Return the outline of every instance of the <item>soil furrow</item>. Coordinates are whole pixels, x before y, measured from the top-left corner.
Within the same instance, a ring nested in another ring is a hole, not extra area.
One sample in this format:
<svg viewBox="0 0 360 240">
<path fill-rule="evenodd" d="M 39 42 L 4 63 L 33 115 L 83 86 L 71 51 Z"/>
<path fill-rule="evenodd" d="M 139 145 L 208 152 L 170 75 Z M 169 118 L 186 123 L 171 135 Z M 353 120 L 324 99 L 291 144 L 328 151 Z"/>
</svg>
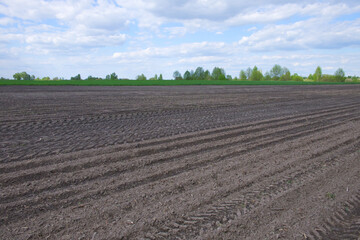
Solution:
<svg viewBox="0 0 360 240">
<path fill-rule="evenodd" d="M 116 170 L 103 173 L 102 172 L 100 176 L 95 176 L 95 178 L 85 178 L 85 181 L 91 181 L 95 179 L 100 178 L 104 179 L 109 176 L 111 176 L 114 174 L 119 175 L 129 171 L 134 171 L 137 167 L 150 166 L 156 163 L 160 163 L 173 160 L 176 159 L 178 162 L 178 159 L 187 156 L 196 154 L 201 152 L 205 152 L 206 149 L 200 149 L 200 151 L 190 152 L 189 154 L 177 155 L 166 158 L 154 159 L 153 161 L 149 161 L 146 163 L 142 163 L 138 166 L 133 164 L 132 165 L 129 170 L 126 168 L 123 170 L 116 169 Z M 283 130 L 278 132 L 274 133 L 265 134 L 247 139 L 238 141 L 238 142 L 231 141 L 229 142 L 233 144 L 238 143 L 246 144 L 245 143 L 260 139 L 264 140 L 266 136 L 274 137 L 277 135 L 282 133 L 282 132 L 287 131 L 287 133 L 291 133 L 287 130 Z M 78 181 L 82 182 L 83 180 L 84 179 L 80 179 L 80 180 L 78 180 L 72 181 L 67 184 L 65 183 L 67 186 L 76 184 L 79 182 Z M 228 144 L 224 145 L 220 145 L 220 147 L 216 146 L 212 146 L 212 150 L 216 149 L 215 150 L 225 146 L 226 147 L 230 145 Z M 34 192 L 30 194 L 37 194 L 40 192 Z M 1 199 L 6 202 L 8 202 L 4 199 Z M 51 175 L 54 173 L 50 171 Z M 59 185 L 63 188 L 65 186 Z M 33 180 L 35 179 L 30 179 Z"/>
<path fill-rule="evenodd" d="M 342 116 L 341 118 L 337 117 L 334 119 L 343 121 L 334 123 L 312 130 L 304 131 L 290 135 L 285 130 L 284 137 L 280 137 L 275 140 L 265 141 L 265 143 L 261 143 L 241 150 L 222 155 L 222 156 L 208 160 L 194 163 L 190 163 L 182 167 L 177 168 L 157 174 L 151 175 L 142 179 L 130 182 L 123 183 L 110 189 L 108 188 L 98 191 L 96 190 L 84 195 L 81 199 L 75 198 L 71 199 L 72 196 L 82 194 L 81 190 L 63 192 L 55 197 L 54 196 L 30 202 L 26 204 L 23 203 L 21 207 L 25 207 L 25 209 L 21 214 L 24 212 L 31 212 L 28 214 L 34 214 L 64 207 L 68 207 L 85 202 L 89 199 L 101 198 L 114 192 L 120 192 L 143 185 L 178 175 L 185 172 L 209 165 L 215 162 L 219 162 L 232 157 L 249 152 L 268 147 L 279 143 L 284 142 L 308 135 L 310 133 L 318 131 L 323 131 L 334 127 L 341 124 L 346 120 L 351 120 L 360 119 L 360 117 L 356 118 L 350 118 Z M 16 214 L 14 215 L 6 214 L 12 216 L 7 219 L 7 221 L 20 220 L 20 216 Z M 15 206 L 5 209 L 8 211 L 20 211 L 19 206 Z M 36 202 L 40 203 L 46 200 L 46 205 L 38 206 Z M 62 199 L 66 199 L 65 202 L 61 202 Z M 55 203 L 50 204 L 51 200 Z"/>
<path fill-rule="evenodd" d="M 243 187 L 242 185 L 241 189 Z"/>
<path fill-rule="evenodd" d="M 236 171 L 238 169 L 242 166 L 246 166 L 246 164 L 245 162 L 240 165 L 237 163 L 232 167 L 231 168 L 232 171 Z M 187 183 L 182 184 L 182 187 L 184 187 L 184 185 L 190 185 L 194 186 L 194 181 L 196 182 L 201 181 L 198 179 L 194 179 L 190 181 L 187 181 Z M 330 136 L 326 136 L 326 135 L 319 138 L 315 138 L 314 140 L 311 141 L 321 141 L 325 139 L 329 139 Z M 337 134 L 342 134 L 348 131 L 349 130 L 340 130 L 342 131 L 338 131 Z M 304 143 L 303 141 L 302 145 L 297 145 L 293 147 L 301 147 L 305 144 Z M 169 192 L 176 191 L 176 189 L 175 188 L 175 190 L 174 190 L 169 189 L 164 191 L 171 191 Z M 32 195 L 38 195 L 38 193 L 36 192 L 32 192 Z M 259 161 L 261 160 L 256 160 L 258 161 L 252 161 L 252 163 L 254 163 Z M 283 149 L 282 151 L 288 151 L 287 149 Z M 14 202 L 17 199 L 13 199 Z M 3 200 L 1 201 L 5 203 L 5 201 Z M 201 175 L 198 176 L 201 177 Z M 154 194 L 154 192 L 151 193 Z M 176 188 L 176 185 L 175 187 Z"/>
<path fill-rule="evenodd" d="M 142 153 L 137 153 L 140 154 L 147 155 L 155 152 L 164 151 L 168 150 L 174 147 L 179 147 L 177 148 L 185 147 L 211 140 L 211 136 L 211 135 L 231 131 L 239 130 L 243 128 L 256 127 L 260 131 L 267 128 L 267 126 L 261 127 L 263 128 L 257 126 L 265 124 L 277 123 L 279 127 L 280 126 L 284 126 L 288 124 L 290 120 L 301 118 L 293 123 L 301 122 L 301 119 L 309 117 L 309 120 L 314 118 L 318 115 L 339 111 L 343 111 L 352 109 L 355 110 L 357 109 L 357 105 L 349 106 L 338 108 L 321 111 L 315 114 L 308 114 L 297 116 L 287 117 L 283 119 L 277 119 L 256 123 L 247 124 L 223 129 L 215 130 L 205 133 L 198 135 L 201 136 L 210 136 L 210 137 L 200 140 L 200 142 L 196 142 L 191 141 L 184 144 L 178 144 L 178 140 L 186 140 L 189 136 L 175 138 L 170 140 L 176 143 L 169 146 L 170 147 L 160 148 L 151 148 L 146 150 Z M 0 168 L 0 173 L 6 173 L 40 166 L 44 166 L 52 164 L 57 164 L 64 161 L 70 161 L 75 159 L 71 158 L 60 159 L 55 157 L 56 158 L 51 158 L 41 161 L 31 161 L 27 163 L 23 164 L 17 164 L 13 167 L 14 163 L 8 164 L 12 167 L 4 167 Z M 141 143 L 136 146 L 138 148 L 163 144 L 170 141 L 167 139 L 163 141 L 158 141 L 147 143 Z M 255 131 L 255 129 L 242 132 L 238 134 L 244 134 L 251 133 L 248 131 Z M 126 150 L 119 147 L 114 149 L 113 151 Z M 285 122 L 282 125 L 281 122 Z M 220 140 L 219 138 L 214 140 Z M 108 153 L 114 153 L 112 152 L 107 152 Z M 125 158 L 129 156 L 125 156 Z"/>
<path fill-rule="evenodd" d="M 234 124 L 231 122 L 226 123 L 226 118 L 219 124 L 215 123 L 214 126 L 209 119 L 193 129 L 189 129 L 184 126 L 185 131 L 180 130 L 180 131 L 175 130 L 177 125 L 171 125 L 168 132 L 173 132 L 174 134 L 178 134 L 182 132 L 191 132 L 209 128 L 219 127 L 223 126 L 232 125 Z M 73 148 L 66 150 L 59 148 L 52 151 L 43 152 L 39 152 L 35 154 L 36 157 L 41 156 L 49 155 L 53 155 L 60 151 L 61 152 L 70 152 L 77 149 L 77 150 L 86 149 L 93 147 L 92 145 L 86 147 L 83 142 L 81 143 L 84 147 L 79 147 L 76 145 L 72 144 Z M 2 162 L 17 161 L 27 159 L 32 156 L 23 155 L 19 156 L 15 155 L 12 160 L 7 158 Z M 131 136 L 127 136 L 125 142 L 136 142 L 141 141 L 142 137 L 138 138 L 136 134 Z M 84 130 L 78 129 L 79 125 L 78 124 L 76 128 L 71 128 L 72 130 L 66 133 L 71 135 Z M 116 143 L 122 143 L 122 140 L 117 140 L 114 142 L 109 142 L 101 144 L 96 144 L 93 146 L 103 146 L 107 144 L 112 145 Z M 63 131 L 56 133 L 61 135 L 59 137 L 61 140 L 65 136 Z M 54 142 L 50 145 L 48 145 L 48 148 L 52 148 L 52 146 L 56 146 L 56 142 Z M 92 139 L 93 142 L 103 141 L 103 139 L 99 140 L 99 139 Z M 146 137 L 146 139 L 154 138 L 151 134 Z M 203 119 L 207 115 L 202 115 L 200 119 Z M 163 134 L 159 136 L 166 136 L 169 134 Z M 143 129 L 145 133 L 149 130 Z M 224 118 L 223 113 L 220 117 Z M 7 153 L 11 155 L 16 153 Z M 163 127 L 162 130 L 167 129 Z M 126 125 L 129 125 L 129 121 Z M 206 127 L 200 127 L 204 125 Z M 140 129 L 136 130 L 140 132 Z M 33 144 L 32 142 L 28 144 Z M 240 114 L 239 118 L 242 115 Z M 93 129 L 90 130 L 93 131 Z M 98 129 L 100 128 L 95 128 Z"/>
<path fill-rule="evenodd" d="M 162 238 L 159 233 L 167 233 L 167 238 L 172 238 L 189 239 L 199 234 L 200 230 L 205 228 L 210 225 L 216 228 L 217 226 L 217 221 L 220 224 L 224 224 L 235 218 L 248 213 L 258 207 L 264 199 L 271 198 L 275 198 L 288 190 L 289 188 L 294 187 L 294 182 L 300 183 L 308 181 L 303 178 L 312 178 L 318 174 L 318 171 L 325 171 L 321 164 L 328 163 L 328 168 L 335 165 L 334 159 L 328 159 L 321 162 L 316 162 L 312 165 L 309 165 L 300 172 L 295 172 L 295 174 L 275 184 L 268 186 L 263 189 L 258 189 L 243 193 L 241 199 L 234 199 L 211 206 L 209 211 L 203 212 L 198 212 L 192 215 L 188 215 L 185 218 L 176 220 L 176 224 L 187 226 L 180 229 L 173 227 L 175 223 L 170 223 L 164 227 L 166 228 L 161 227 L 157 234 L 154 235 L 156 239 Z M 352 153 L 355 147 L 347 148 L 346 147 L 355 141 L 349 140 L 336 147 L 331 148 L 318 154 L 314 155 L 313 159 L 344 147 L 346 148 L 340 153 L 345 156 Z M 237 189 L 243 191 L 248 188 L 252 188 L 252 183 L 249 183 L 246 187 L 242 187 Z M 355 142 L 355 146 L 356 148 L 360 147 L 360 136 Z M 266 177 L 274 177 L 274 174 L 270 174 L 262 179 L 264 182 Z M 208 216 L 205 218 L 195 218 L 200 215 L 201 216 Z M 288 184 L 290 180 L 292 184 Z"/>
<path fill-rule="evenodd" d="M 211 197 L 209 197 L 211 203 L 214 199 L 218 199 L 219 197 L 222 198 L 222 196 L 226 196 L 228 193 L 229 192 L 225 192 L 220 195 Z M 185 196 L 181 196 L 181 194 L 179 192 L 179 196 L 173 196 L 174 200 L 174 203 L 178 202 L 180 198 L 188 198 Z M 150 209 L 155 209 L 154 211 L 156 212 L 156 208 L 153 208 L 152 205 L 148 206 L 148 204 L 144 203 L 144 208 L 145 206 L 149 208 L 145 211 L 150 211 Z M 235 167 L 233 167 L 229 166 L 229 169 L 236 171 Z M 194 179 L 189 182 L 198 182 L 198 180 L 196 179 Z M 206 179 L 208 180 L 203 180 L 206 181 L 207 183 L 212 181 L 210 180 L 212 179 Z M 239 187 L 244 188 L 244 186 L 241 182 Z M 201 191 L 199 190 L 194 189 L 194 193 Z M 202 200 L 201 202 L 205 204 L 207 200 Z M 259 179 L 267 175 L 261 175 L 263 176 L 258 176 Z M 136 219 L 136 217 L 131 217 L 129 216 L 130 219 Z M 284 169 L 289 169 L 289 168 L 288 164 Z M 184 184 L 181 184 L 181 186 L 187 188 L 185 184 L 185 187 Z M 169 192 L 170 192 L 174 193 L 170 188 Z M 182 212 L 187 212 L 190 210 L 185 210 Z M 161 205 L 162 207 L 166 207 L 166 205 Z M 309 156 L 309 159 L 313 158 L 311 157 L 313 156 Z M 243 166 L 245 166 L 247 165 L 245 162 Z M 258 161 L 264 160 L 266 159 L 261 159 Z M 191 194 L 187 194 L 190 196 L 187 196 L 191 198 L 190 195 Z M 228 173 L 230 172 L 226 171 L 227 174 L 230 174 Z M 151 203 L 151 199 L 149 199 L 150 202 L 148 203 Z M 168 201 L 164 199 L 165 203 L 166 202 Z M 241 166 L 237 166 L 239 170 L 239 168 Z M 177 182 L 179 181 L 175 180 L 173 181 Z M 197 185 L 193 185 L 193 189 L 195 186 Z M 211 188 L 210 186 L 209 190 L 207 190 L 208 192 Z M 166 185 L 163 187 L 166 188 Z M 141 209 L 141 206 L 138 207 Z M 213 166 L 216 167 L 216 165 Z M 189 184 L 190 186 L 192 185 L 190 184 Z M 176 191 L 175 191 L 176 193 L 178 192 Z M 135 232 L 137 231 L 135 230 L 134 230 Z"/>
<path fill-rule="evenodd" d="M 355 152 L 359 145 L 358 143 L 349 147 L 347 152 L 343 153 L 327 155 L 322 157 L 326 164 L 320 165 L 320 171 L 313 172 L 310 178 L 304 178 L 299 182 L 292 182 L 291 185 L 295 183 L 296 187 L 292 188 L 277 196 L 264 201 L 260 206 L 253 211 L 239 216 L 225 224 L 221 228 L 214 231 L 207 231 L 211 234 L 206 234 L 201 238 L 212 239 L 229 239 L 229 236 L 235 235 L 244 239 L 300 239 L 312 239 L 305 229 L 313 229 L 319 222 L 323 222 L 327 226 L 331 221 L 325 220 L 321 220 L 321 215 L 329 216 L 333 215 L 335 200 L 330 198 L 328 193 L 335 190 L 336 192 L 336 199 L 347 199 L 355 192 L 347 190 L 348 187 L 357 189 L 356 181 L 360 179 L 359 170 L 353 166 L 358 161 Z M 310 208 L 306 208 L 310 203 L 314 204 L 321 209 Z M 337 186 L 338 189 L 328 186 L 331 183 L 342 184 Z M 346 174 L 349 178 L 346 180 L 342 174 Z M 341 195 L 339 190 L 345 187 Z M 284 221 L 277 221 L 280 217 Z M 307 227 L 298 227 L 299 224 Z M 348 161 L 342 161 L 345 157 Z M 344 207 L 342 203 L 338 206 Z M 332 206 L 329 208 L 325 205 Z M 293 214 L 297 215 L 294 218 Z M 354 182 L 351 183 L 352 178 Z M 324 239 L 320 237 L 317 239 Z M 345 196 L 339 196 L 345 194 Z"/>
<path fill-rule="evenodd" d="M 166 151 L 170 151 L 177 145 L 172 145 L 172 146 L 159 150 L 148 149 L 144 150 L 138 150 L 135 157 L 133 153 L 128 155 L 118 156 L 114 156 L 110 158 L 100 161 L 96 159 L 91 162 L 87 162 L 83 164 L 66 166 L 62 168 L 47 169 L 46 171 L 39 171 L 32 173 L 27 173 L 8 179 L 5 178 L 1 180 L 4 184 L 9 185 L 20 183 L 26 181 L 31 181 L 53 176 L 56 174 L 61 173 L 71 172 L 94 167 L 105 164 L 123 161 L 124 160 L 129 160 L 130 158 L 139 157 L 146 155 L 150 155 L 159 152 Z M 256 129 L 245 130 L 239 131 L 233 131 L 227 134 L 222 135 L 218 136 L 211 136 L 208 138 L 188 142 L 180 144 L 178 144 L 177 148 L 192 146 L 199 144 L 207 143 L 210 141 L 218 141 L 230 138 L 235 136 L 242 135 L 251 134 L 259 132 L 269 128 L 274 128 L 281 127 L 289 125 L 288 123 L 278 123 L 273 125 L 260 127 Z M 188 155 L 189 154 L 196 154 L 207 150 L 202 148 L 201 148 L 196 151 L 176 156 L 172 156 L 172 158 L 180 158 Z M 212 150 L 240 143 L 235 141 L 225 144 L 219 145 L 215 147 L 213 145 Z M 336 114 L 320 115 L 322 116 L 306 119 L 307 123 L 308 122 L 331 116 Z M 269 134 L 251 138 L 249 139 L 250 141 L 269 136 L 275 136 L 280 133 L 269 133 Z M 148 164 L 147 165 L 164 162 L 169 159 L 158 159 L 158 160 Z M 302 119 L 292 121 L 292 125 L 304 122 L 304 119 L 300 118 Z M 311 127 L 315 123 L 311 123 L 304 126 Z M 341 111 L 335 114 L 346 113 L 346 112 Z M 21 166 L 17 166 L 19 171 L 21 168 Z M 298 131 L 295 127 L 293 131 Z M 138 166 L 133 166 L 132 169 L 133 169 Z"/>
</svg>

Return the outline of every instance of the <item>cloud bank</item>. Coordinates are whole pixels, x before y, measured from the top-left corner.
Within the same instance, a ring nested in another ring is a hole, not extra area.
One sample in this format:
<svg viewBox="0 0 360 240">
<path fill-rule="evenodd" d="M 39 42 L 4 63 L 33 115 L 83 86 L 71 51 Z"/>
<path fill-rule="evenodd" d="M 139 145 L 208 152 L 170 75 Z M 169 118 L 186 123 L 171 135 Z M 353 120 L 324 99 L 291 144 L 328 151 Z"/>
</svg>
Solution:
<svg viewBox="0 0 360 240">
<path fill-rule="evenodd" d="M 134 78 L 137 74 L 144 73 L 149 76 L 162 72 L 168 79 L 176 69 L 182 71 L 199 66 L 211 69 L 215 66 L 224 67 L 228 73 L 236 76 L 241 69 L 256 65 L 266 71 L 275 63 L 283 64 L 295 72 L 306 74 L 313 72 L 317 64 L 330 72 L 341 66 L 348 74 L 359 75 L 360 49 L 360 3 L 356 1 L 293 1 L 271 0 L 237 1 L 191 0 L 176 1 L 156 0 L 135 0 L 131 1 L 119 0 L 3 0 L 0 4 L 0 69 L 2 76 L 11 77 L 14 72 L 24 71 L 41 76 L 60 76 L 69 77 L 77 74 L 103 76 L 114 71 L 121 77 Z"/>
</svg>

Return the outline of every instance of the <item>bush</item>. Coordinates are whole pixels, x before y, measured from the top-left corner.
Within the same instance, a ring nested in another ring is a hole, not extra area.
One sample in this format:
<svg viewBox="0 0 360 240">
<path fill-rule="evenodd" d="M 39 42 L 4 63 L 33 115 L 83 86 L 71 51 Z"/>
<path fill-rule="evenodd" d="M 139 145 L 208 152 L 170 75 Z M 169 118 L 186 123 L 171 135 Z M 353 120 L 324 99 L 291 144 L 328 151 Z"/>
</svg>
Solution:
<svg viewBox="0 0 360 240">
<path fill-rule="evenodd" d="M 291 80 L 294 81 L 303 81 L 303 77 L 302 77 L 295 73 L 295 74 L 291 76 Z"/>
<path fill-rule="evenodd" d="M 321 78 L 320 77 L 319 81 L 324 82 L 336 82 L 335 76 L 327 74 L 323 74 Z"/>
<path fill-rule="evenodd" d="M 138 75 L 136 80 L 147 80 L 146 76 L 143 74 L 139 75 Z"/>
</svg>

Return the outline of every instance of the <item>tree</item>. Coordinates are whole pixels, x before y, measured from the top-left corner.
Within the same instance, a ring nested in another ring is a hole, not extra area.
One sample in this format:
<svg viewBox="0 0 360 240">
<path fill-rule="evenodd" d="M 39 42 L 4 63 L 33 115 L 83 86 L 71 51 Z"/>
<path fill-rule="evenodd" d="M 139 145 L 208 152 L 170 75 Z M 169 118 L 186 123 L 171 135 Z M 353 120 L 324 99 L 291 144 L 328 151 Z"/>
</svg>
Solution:
<svg viewBox="0 0 360 240">
<path fill-rule="evenodd" d="M 280 78 L 283 74 L 283 68 L 279 65 L 277 64 L 276 63 L 270 71 L 270 75 L 273 80 L 279 80 Z"/>
<path fill-rule="evenodd" d="M 271 76 L 269 72 L 266 72 L 264 76 L 264 80 L 266 81 L 270 81 L 271 80 Z"/>
<path fill-rule="evenodd" d="M 31 76 L 25 72 L 20 72 L 22 73 L 15 73 L 13 76 L 15 80 L 34 80 L 35 78 L 35 76 Z"/>
<path fill-rule="evenodd" d="M 344 70 L 341 68 L 340 68 L 336 70 L 334 74 L 335 78 L 336 81 L 339 82 L 344 82 L 345 80 L 346 79 Z"/>
<path fill-rule="evenodd" d="M 191 75 L 189 71 L 187 70 L 184 74 L 184 80 L 191 80 Z"/>
<path fill-rule="evenodd" d="M 322 76 L 322 70 L 320 66 L 318 66 L 315 71 L 314 75 L 313 76 L 313 80 L 316 81 L 320 81 Z"/>
<path fill-rule="evenodd" d="M 252 69 L 250 80 L 253 81 L 258 81 L 262 80 L 263 76 L 263 73 L 262 75 L 261 71 L 258 70 L 257 66 L 253 66 L 255 67 Z"/>
<path fill-rule="evenodd" d="M 156 73 L 155 76 L 149 79 L 150 80 L 158 80 L 158 75 Z"/>
<path fill-rule="evenodd" d="M 158 80 L 158 77 L 156 73 L 154 76 L 155 77 L 153 77 L 148 80 Z"/>
<path fill-rule="evenodd" d="M 197 67 L 194 74 L 194 78 L 197 80 L 201 80 L 205 79 L 205 72 L 203 68 L 201 67 Z"/>
<path fill-rule="evenodd" d="M 194 73 L 195 75 L 194 70 L 190 70 L 190 78 L 193 79 L 194 79 Z"/>
<path fill-rule="evenodd" d="M 143 74 L 139 75 L 138 75 L 136 79 L 137 80 L 147 80 L 146 76 Z"/>
<path fill-rule="evenodd" d="M 71 80 L 81 80 L 81 75 L 79 74 L 74 77 L 71 77 Z"/>
<path fill-rule="evenodd" d="M 25 72 L 22 72 L 21 75 L 22 75 L 22 79 L 25 80 L 31 80 L 31 76 Z"/>
<path fill-rule="evenodd" d="M 246 74 L 244 70 L 241 70 L 240 73 L 240 80 L 244 81 L 248 79 L 247 78 Z"/>
<path fill-rule="evenodd" d="M 106 76 L 106 80 L 118 80 L 118 77 L 116 73 L 114 71 L 114 73 L 107 75 Z"/>
<path fill-rule="evenodd" d="M 14 80 L 21 80 L 21 74 L 19 73 L 15 73 L 13 76 Z"/>
<path fill-rule="evenodd" d="M 118 80 L 118 77 L 116 73 L 115 72 L 111 74 L 110 77 L 111 80 Z"/>
<path fill-rule="evenodd" d="M 174 79 L 177 80 L 181 80 L 182 78 L 181 73 L 179 71 L 175 71 L 173 74 Z"/>
<path fill-rule="evenodd" d="M 303 78 L 296 73 L 292 75 L 291 78 L 292 81 L 303 81 Z"/>
<path fill-rule="evenodd" d="M 211 75 L 212 77 L 212 79 L 217 80 L 225 80 L 226 78 L 224 69 L 218 67 L 214 67 L 214 68 Z"/>
<path fill-rule="evenodd" d="M 162 74 L 160 74 L 158 80 L 163 80 L 163 78 Z"/>
<path fill-rule="evenodd" d="M 281 81 L 290 81 L 291 79 L 291 74 L 289 70 L 289 68 L 288 70 L 285 66 L 283 69 L 282 67 L 282 74 L 280 78 Z"/>
<path fill-rule="evenodd" d="M 227 75 L 226 78 L 228 80 L 232 80 L 232 76 L 231 75 Z"/>
<path fill-rule="evenodd" d="M 209 71 L 210 70 L 206 70 L 204 74 L 204 79 L 207 80 L 211 80 L 211 75 Z"/>
<path fill-rule="evenodd" d="M 252 71 L 252 70 L 249 66 L 249 69 L 248 67 L 245 73 L 246 73 L 246 76 L 247 80 L 250 80 L 251 75 Z"/>
</svg>

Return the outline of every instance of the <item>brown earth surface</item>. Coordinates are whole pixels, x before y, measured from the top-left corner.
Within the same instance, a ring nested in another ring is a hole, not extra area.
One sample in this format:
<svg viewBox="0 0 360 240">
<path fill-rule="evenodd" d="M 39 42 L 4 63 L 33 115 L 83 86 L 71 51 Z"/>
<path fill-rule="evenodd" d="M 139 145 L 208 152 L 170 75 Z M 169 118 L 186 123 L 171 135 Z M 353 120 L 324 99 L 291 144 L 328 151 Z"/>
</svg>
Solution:
<svg viewBox="0 0 360 240">
<path fill-rule="evenodd" d="M 360 85 L 337 86 L 203 86 L 137 87 L 9 86 L 0 88 L 0 239 L 270 239 L 360 239 Z"/>
</svg>

